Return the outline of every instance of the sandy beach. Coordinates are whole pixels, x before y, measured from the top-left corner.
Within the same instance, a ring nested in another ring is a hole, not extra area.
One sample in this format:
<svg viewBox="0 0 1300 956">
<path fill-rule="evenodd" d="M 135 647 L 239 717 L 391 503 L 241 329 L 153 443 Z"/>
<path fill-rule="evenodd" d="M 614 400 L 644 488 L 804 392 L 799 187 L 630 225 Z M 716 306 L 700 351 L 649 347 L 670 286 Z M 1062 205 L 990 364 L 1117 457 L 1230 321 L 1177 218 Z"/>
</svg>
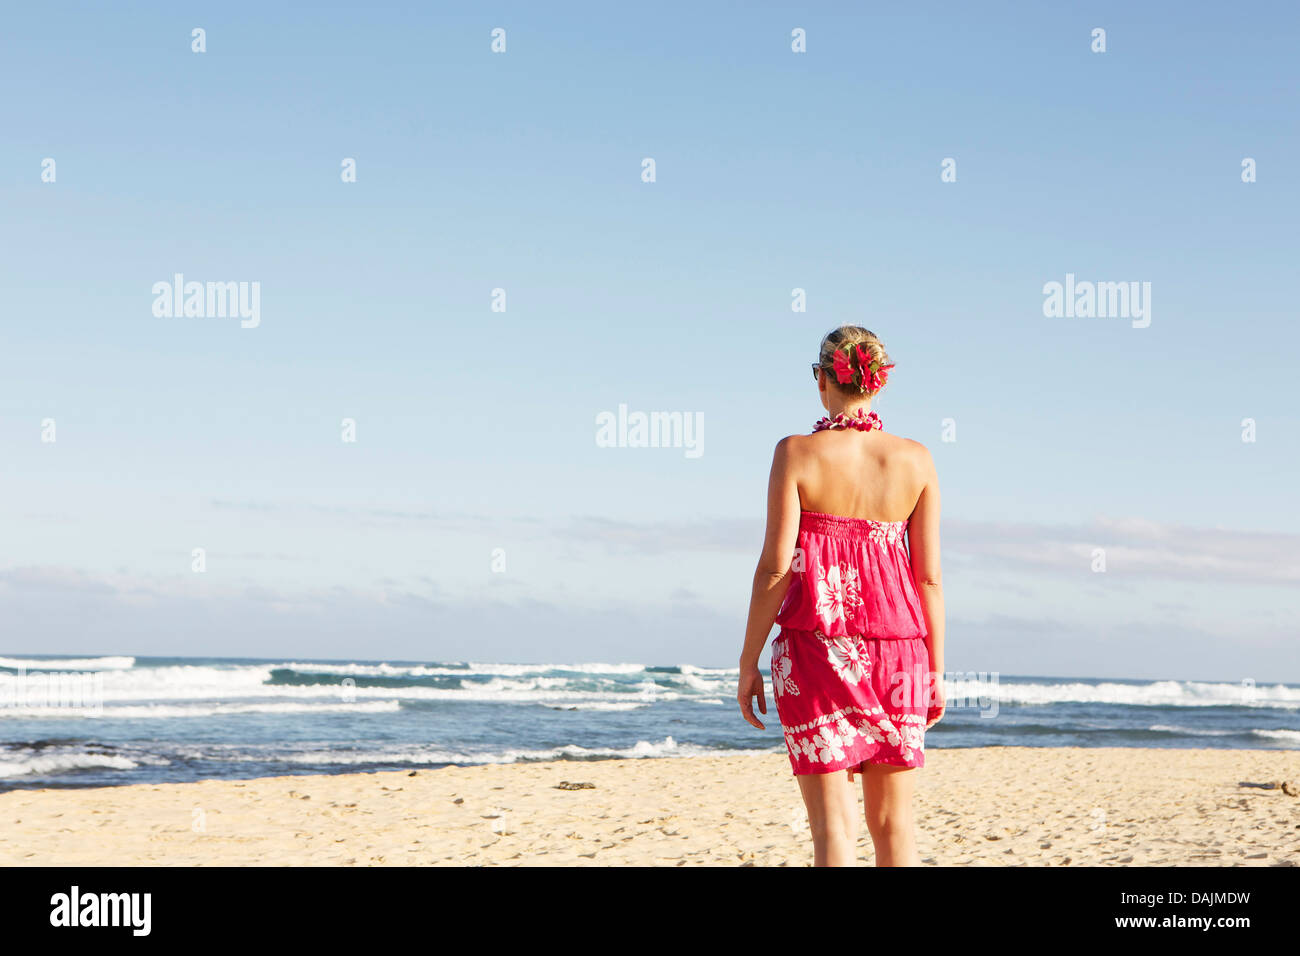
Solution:
<svg viewBox="0 0 1300 956">
<path fill-rule="evenodd" d="M 809 865 L 812 850 L 797 789 L 784 754 L 490 765 L 427 770 L 65 790 L 14 791 L 0 794 L 0 865 L 663 865 Z M 921 857 L 930 865 L 1300 865 L 1300 799 L 1282 790 L 1240 786 L 1244 783 L 1300 782 L 1300 760 L 1290 751 L 1002 748 L 931 750 L 919 778 L 916 804 Z M 865 826 L 860 837 L 860 863 L 874 861 Z"/>
</svg>

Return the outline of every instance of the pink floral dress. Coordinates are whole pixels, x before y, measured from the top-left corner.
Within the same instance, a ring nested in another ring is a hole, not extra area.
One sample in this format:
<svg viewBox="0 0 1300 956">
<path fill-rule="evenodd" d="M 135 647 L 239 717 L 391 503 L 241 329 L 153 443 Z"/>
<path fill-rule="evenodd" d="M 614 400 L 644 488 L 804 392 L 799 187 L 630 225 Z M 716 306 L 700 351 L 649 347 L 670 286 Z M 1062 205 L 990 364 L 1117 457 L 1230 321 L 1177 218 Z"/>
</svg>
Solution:
<svg viewBox="0 0 1300 956">
<path fill-rule="evenodd" d="M 923 768 L 929 665 L 924 618 L 913 577 L 905 539 L 907 522 L 882 522 L 804 511 L 801 517 L 790 586 L 775 622 L 782 627 L 770 650 L 774 696 L 794 775 L 826 773 L 870 763 Z"/>
</svg>

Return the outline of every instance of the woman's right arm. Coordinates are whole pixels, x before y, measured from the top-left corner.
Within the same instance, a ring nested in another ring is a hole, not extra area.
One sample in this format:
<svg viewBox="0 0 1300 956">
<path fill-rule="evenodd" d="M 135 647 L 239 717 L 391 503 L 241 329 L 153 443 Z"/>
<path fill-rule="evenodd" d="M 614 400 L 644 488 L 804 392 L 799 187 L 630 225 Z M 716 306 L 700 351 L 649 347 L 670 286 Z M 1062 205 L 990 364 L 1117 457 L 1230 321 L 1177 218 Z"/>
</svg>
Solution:
<svg viewBox="0 0 1300 956">
<path fill-rule="evenodd" d="M 939 526 L 940 516 L 940 495 L 936 470 L 930 452 L 922 446 L 923 487 L 908 524 L 908 538 L 911 568 L 927 626 L 926 646 L 929 651 L 931 678 L 939 694 L 943 691 L 945 615 L 940 560 Z M 932 713 L 932 722 L 938 718 Z"/>
</svg>

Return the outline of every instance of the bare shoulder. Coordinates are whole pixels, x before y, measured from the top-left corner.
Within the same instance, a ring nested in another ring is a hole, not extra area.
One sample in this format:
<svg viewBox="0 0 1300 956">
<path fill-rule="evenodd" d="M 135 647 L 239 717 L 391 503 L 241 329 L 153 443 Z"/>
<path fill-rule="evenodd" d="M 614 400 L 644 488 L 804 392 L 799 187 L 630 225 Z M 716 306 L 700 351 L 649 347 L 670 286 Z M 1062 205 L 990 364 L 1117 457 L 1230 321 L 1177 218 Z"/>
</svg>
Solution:
<svg viewBox="0 0 1300 956">
<path fill-rule="evenodd" d="M 928 448 L 921 442 L 900 436 L 891 436 L 895 439 L 898 453 L 920 472 L 929 473 L 934 473 L 934 465 L 932 456 Z"/>
<path fill-rule="evenodd" d="M 792 463 L 802 459 L 808 455 L 811 447 L 808 440 L 813 436 L 804 434 L 794 434 L 781 439 L 777 442 L 774 452 L 774 460 Z"/>
<path fill-rule="evenodd" d="M 903 447 L 918 460 L 925 461 L 931 460 L 931 455 L 928 448 L 922 443 L 913 439 L 907 438 L 900 436 L 895 436 Z"/>
<path fill-rule="evenodd" d="M 815 468 L 815 464 L 824 450 L 820 449 L 814 434 L 794 434 L 781 439 L 776 446 L 773 459 L 773 467 L 796 480 L 807 474 L 810 468 Z"/>
</svg>

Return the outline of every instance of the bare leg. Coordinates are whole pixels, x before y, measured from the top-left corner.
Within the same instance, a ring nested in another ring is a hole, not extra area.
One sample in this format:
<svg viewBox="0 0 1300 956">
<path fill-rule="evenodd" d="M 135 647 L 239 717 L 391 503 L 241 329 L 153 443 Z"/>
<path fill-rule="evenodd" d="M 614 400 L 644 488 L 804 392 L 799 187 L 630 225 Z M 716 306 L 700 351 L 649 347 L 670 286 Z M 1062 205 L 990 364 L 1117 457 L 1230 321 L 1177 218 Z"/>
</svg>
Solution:
<svg viewBox="0 0 1300 956">
<path fill-rule="evenodd" d="M 856 794 L 842 771 L 822 774 L 797 775 L 807 812 L 814 844 L 814 866 L 857 866 L 858 812 Z"/>
<path fill-rule="evenodd" d="M 862 781 L 867 826 L 874 844 L 877 866 L 921 866 L 915 840 L 912 801 L 915 768 L 910 768 L 868 763 L 863 766 Z"/>
</svg>

